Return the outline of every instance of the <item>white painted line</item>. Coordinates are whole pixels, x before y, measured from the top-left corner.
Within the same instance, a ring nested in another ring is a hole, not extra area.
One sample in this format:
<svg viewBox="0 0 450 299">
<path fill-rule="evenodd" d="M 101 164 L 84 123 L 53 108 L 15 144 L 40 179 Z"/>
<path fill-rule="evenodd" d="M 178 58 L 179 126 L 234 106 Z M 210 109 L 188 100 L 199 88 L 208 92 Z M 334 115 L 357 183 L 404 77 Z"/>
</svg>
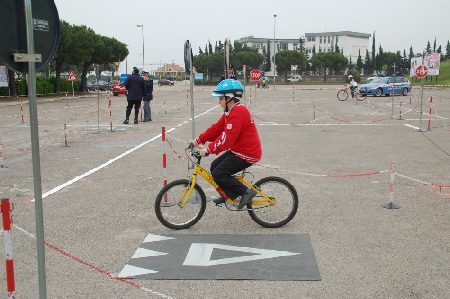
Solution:
<svg viewBox="0 0 450 299">
<path fill-rule="evenodd" d="M 161 137 L 161 134 L 158 135 L 146 141 L 127 151 L 116 157 L 111 159 L 97 167 L 90 170 L 81 175 L 74 178 L 61 185 L 54 188 L 42 194 L 42 199 L 59 191 L 88 176 L 93 174 L 98 171 L 115 162 L 133 152 L 139 149 L 149 143 Z M 195 118 L 202 116 L 215 109 L 220 106 L 216 106 L 194 117 Z M 177 128 L 174 127 L 166 131 L 166 133 L 169 133 Z M 36 200 L 34 199 L 31 201 L 33 202 Z"/>
<path fill-rule="evenodd" d="M 409 124 L 405 124 L 403 125 L 417 130 L 420 130 L 420 128 Z"/>
</svg>

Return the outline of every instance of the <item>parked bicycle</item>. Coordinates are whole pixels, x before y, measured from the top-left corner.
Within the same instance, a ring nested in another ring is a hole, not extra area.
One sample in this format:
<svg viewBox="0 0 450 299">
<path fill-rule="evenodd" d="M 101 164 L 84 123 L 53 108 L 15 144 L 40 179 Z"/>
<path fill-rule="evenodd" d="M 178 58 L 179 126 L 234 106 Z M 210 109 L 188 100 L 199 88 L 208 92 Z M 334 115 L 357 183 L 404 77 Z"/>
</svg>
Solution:
<svg viewBox="0 0 450 299">
<path fill-rule="evenodd" d="M 190 227 L 199 221 L 203 215 L 206 209 L 206 196 L 203 190 L 197 183 L 197 175 L 199 175 L 215 188 L 218 193 L 226 200 L 225 207 L 231 211 L 247 211 L 252 219 L 261 226 L 269 228 L 276 228 L 284 225 L 291 221 L 297 212 L 299 199 L 297 192 L 293 185 L 283 178 L 272 176 L 266 177 L 261 179 L 254 184 L 245 177 L 249 175 L 254 176 L 246 170 L 236 175 L 237 179 L 257 193 L 251 202 L 247 205 L 246 209 L 238 210 L 239 199 L 233 199 L 228 197 L 221 189 L 214 180 L 210 172 L 200 166 L 201 158 L 200 153 L 191 145 L 185 150 L 187 155 L 194 164 L 193 170 L 189 179 L 182 179 L 176 180 L 163 187 L 156 198 L 155 205 L 155 213 L 160 222 L 165 226 L 172 229 L 185 229 Z M 192 156 L 196 161 L 192 160 Z"/>
<path fill-rule="evenodd" d="M 351 93 L 350 87 L 345 87 L 347 88 L 338 91 L 337 96 L 338 100 L 342 101 L 346 101 Z M 360 101 L 364 101 L 366 99 L 367 95 L 363 94 L 361 94 L 358 87 L 356 87 L 354 91 L 354 93 L 356 100 Z"/>
</svg>

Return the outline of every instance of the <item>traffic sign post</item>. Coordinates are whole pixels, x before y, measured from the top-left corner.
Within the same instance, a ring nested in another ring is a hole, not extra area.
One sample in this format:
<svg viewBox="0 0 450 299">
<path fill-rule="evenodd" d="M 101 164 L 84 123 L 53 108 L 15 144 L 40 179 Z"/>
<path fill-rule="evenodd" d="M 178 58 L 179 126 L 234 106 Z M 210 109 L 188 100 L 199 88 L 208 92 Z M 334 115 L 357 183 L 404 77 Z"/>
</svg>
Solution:
<svg viewBox="0 0 450 299">
<path fill-rule="evenodd" d="M 255 81 L 255 82 L 260 80 L 261 76 L 261 71 L 258 69 L 254 69 L 250 71 L 250 79 L 251 81 Z"/>
<path fill-rule="evenodd" d="M 426 66 L 422 65 L 418 67 L 417 66 L 416 72 L 416 76 L 421 79 L 427 76 L 428 74 L 428 68 L 427 70 Z"/>
<path fill-rule="evenodd" d="M 424 52 L 422 59 L 422 65 L 418 66 L 416 70 L 416 75 L 421 81 L 421 91 L 420 110 L 420 115 L 419 128 L 419 132 L 422 132 L 422 128 L 423 108 L 423 95 L 424 97 L 423 90 L 423 78 L 427 76 L 428 72 L 427 68 L 424 65 L 424 60 L 425 54 Z"/>
<path fill-rule="evenodd" d="M 74 71 L 72 70 L 70 70 L 68 76 L 66 77 L 66 81 L 70 81 L 72 86 L 72 97 L 74 100 L 74 87 L 73 82 L 78 80 L 78 79 Z"/>
</svg>

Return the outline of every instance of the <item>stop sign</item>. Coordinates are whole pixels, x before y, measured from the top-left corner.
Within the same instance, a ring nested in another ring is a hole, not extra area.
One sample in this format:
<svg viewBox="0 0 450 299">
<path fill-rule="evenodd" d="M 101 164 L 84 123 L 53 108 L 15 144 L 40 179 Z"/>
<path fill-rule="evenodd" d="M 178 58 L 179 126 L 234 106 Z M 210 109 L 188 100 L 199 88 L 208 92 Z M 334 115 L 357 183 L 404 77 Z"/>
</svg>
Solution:
<svg viewBox="0 0 450 299">
<path fill-rule="evenodd" d="M 250 71 L 250 80 L 253 81 L 259 81 L 259 80 L 261 77 L 261 71 L 257 69 L 254 69 Z"/>
<path fill-rule="evenodd" d="M 417 67 L 416 72 L 416 76 L 419 78 L 423 78 L 427 76 L 428 72 L 427 68 L 425 66 L 421 65 L 422 66 Z"/>
</svg>

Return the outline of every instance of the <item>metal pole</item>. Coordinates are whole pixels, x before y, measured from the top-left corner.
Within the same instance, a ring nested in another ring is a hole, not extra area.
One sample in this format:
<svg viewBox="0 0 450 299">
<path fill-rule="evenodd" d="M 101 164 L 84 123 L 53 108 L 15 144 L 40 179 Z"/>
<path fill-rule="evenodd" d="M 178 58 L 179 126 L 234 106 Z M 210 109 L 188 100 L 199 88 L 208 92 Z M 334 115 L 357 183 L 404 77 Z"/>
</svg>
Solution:
<svg viewBox="0 0 450 299">
<path fill-rule="evenodd" d="M 144 71 L 145 65 L 145 53 L 144 44 L 145 46 L 144 37 L 144 25 L 142 25 L 142 33 L 143 49 L 143 57 L 142 64 L 143 64 L 142 68 Z"/>
<path fill-rule="evenodd" d="M 391 119 L 394 119 L 394 99 L 395 83 L 395 68 L 396 66 L 394 62 L 393 67 L 393 72 L 394 70 L 393 78 L 392 87 L 391 96 L 392 94 L 391 101 Z"/>
<path fill-rule="evenodd" d="M 99 112 L 100 92 L 99 87 L 100 69 L 98 64 L 97 66 L 97 73 L 96 71 L 97 79 L 97 117 L 97 134 L 99 134 L 100 133 L 99 128 Z"/>
<path fill-rule="evenodd" d="M 275 90 L 276 81 L 275 77 L 276 69 L 276 60 L 275 56 L 276 52 L 276 40 L 275 42 L 276 33 L 275 28 L 276 30 L 276 19 L 277 15 L 275 13 L 274 16 L 274 46 L 273 59 L 274 63 L 273 76 L 273 80 L 274 88 Z"/>
<path fill-rule="evenodd" d="M 421 91 L 420 108 L 420 117 L 419 128 L 419 132 L 422 132 L 422 127 L 423 109 L 423 78 L 421 78 Z M 425 53 L 423 53 L 422 66 L 424 65 L 424 57 Z"/>
<path fill-rule="evenodd" d="M 36 237 L 37 255 L 38 269 L 39 291 L 39 299 L 46 299 L 46 284 L 45 261 L 44 231 L 43 218 L 42 193 L 41 180 L 38 124 L 36 96 L 36 71 L 34 62 L 29 62 L 28 65 L 29 70 L 28 83 L 29 108 L 30 112 L 30 124 L 31 138 L 32 156 L 34 187 L 35 207 L 36 229 Z M 27 48 L 28 54 L 34 54 L 34 37 L 33 30 L 32 9 L 31 0 L 24 0 L 25 6 L 25 11 L 27 38 Z"/>
<path fill-rule="evenodd" d="M 195 133 L 195 129 L 194 110 L 194 99 L 193 95 L 194 81 L 193 62 L 193 59 L 191 54 L 192 52 L 191 44 L 189 42 L 188 55 L 190 55 L 190 88 L 191 108 L 192 128 L 192 138 L 193 140 L 196 136 Z"/>
</svg>

